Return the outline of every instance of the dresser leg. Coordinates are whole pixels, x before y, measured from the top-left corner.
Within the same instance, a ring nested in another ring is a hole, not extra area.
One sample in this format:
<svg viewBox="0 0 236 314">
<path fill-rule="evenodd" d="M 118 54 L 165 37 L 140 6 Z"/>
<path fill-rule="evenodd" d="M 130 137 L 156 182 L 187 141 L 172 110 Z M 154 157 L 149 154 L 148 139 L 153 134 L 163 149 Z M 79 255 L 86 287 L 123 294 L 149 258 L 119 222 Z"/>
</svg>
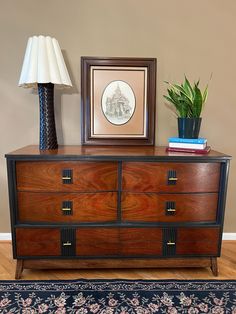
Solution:
<svg viewBox="0 0 236 314">
<path fill-rule="evenodd" d="M 218 276 L 218 271 L 217 258 L 216 257 L 212 257 L 211 260 L 211 269 L 214 276 Z"/>
<path fill-rule="evenodd" d="M 16 270 L 15 275 L 15 279 L 20 279 L 21 277 L 22 272 L 24 267 L 24 260 L 20 259 L 21 260 L 17 260 Z"/>
</svg>

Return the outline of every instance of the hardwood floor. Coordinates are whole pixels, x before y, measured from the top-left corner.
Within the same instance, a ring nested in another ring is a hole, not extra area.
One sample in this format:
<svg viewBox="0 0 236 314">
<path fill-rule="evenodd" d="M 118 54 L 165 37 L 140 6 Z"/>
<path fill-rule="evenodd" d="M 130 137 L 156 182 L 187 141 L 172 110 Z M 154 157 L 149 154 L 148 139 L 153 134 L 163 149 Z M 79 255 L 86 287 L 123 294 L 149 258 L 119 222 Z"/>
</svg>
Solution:
<svg viewBox="0 0 236 314">
<path fill-rule="evenodd" d="M 236 241 L 223 241 L 222 248 L 222 254 L 220 258 L 218 258 L 219 274 L 218 278 L 213 276 L 210 268 L 200 268 L 160 269 L 116 269 L 82 270 L 24 270 L 21 278 L 25 280 L 41 280 L 74 279 L 84 278 L 89 279 L 165 279 L 209 279 L 213 280 L 218 279 L 236 279 Z M 16 262 L 12 259 L 11 242 L 7 241 L 0 241 L 0 280 L 14 280 Z"/>
</svg>

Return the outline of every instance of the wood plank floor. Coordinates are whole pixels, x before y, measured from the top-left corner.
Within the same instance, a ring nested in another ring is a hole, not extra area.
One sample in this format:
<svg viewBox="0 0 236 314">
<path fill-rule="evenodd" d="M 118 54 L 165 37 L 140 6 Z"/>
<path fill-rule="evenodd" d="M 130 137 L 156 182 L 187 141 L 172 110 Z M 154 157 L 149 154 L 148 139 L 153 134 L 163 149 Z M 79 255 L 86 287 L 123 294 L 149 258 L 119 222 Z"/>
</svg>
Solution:
<svg viewBox="0 0 236 314">
<path fill-rule="evenodd" d="M 210 269 L 206 268 L 201 268 L 159 269 L 114 269 L 104 270 L 105 269 L 94 270 L 23 270 L 22 279 L 27 280 L 46 280 L 69 279 L 77 279 L 81 278 L 94 279 L 171 279 L 212 279 L 210 280 L 219 279 L 236 279 L 236 241 L 223 241 L 221 258 L 218 258 L 219 273 L 219 277 L 214 277 Z M 12 258 L 11 243 L 8 241 L 0 241 L 0 280 L 10 280 L 14 279 L 15 269 L 15 262 Z"/>
</svg>

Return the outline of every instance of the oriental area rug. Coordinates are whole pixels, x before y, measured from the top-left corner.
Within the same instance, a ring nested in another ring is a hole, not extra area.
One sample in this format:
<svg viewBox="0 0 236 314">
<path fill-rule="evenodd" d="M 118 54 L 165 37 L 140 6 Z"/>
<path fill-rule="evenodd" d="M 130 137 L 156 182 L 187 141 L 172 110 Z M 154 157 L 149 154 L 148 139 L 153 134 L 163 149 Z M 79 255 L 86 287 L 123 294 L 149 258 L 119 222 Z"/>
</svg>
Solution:
<svg viewBox="0 0 236 314">
<path fill-rule="evenodd" d="M 183 313 L 191 314 L 202 313 L 223 314 L 231 313 L 236 314 L 236 280 L 232 281 L 219 280 L 209 281 L 201 281 L 159 280 L 155 281 L 137 280 L 82 280 L 64 281 L 0 281 L 0 313 L 21 313 L 25 314 L 42 313 L 54 313 L 59 314 L 66 313 L 85 314 L 89 313 L 108 314 L 141 314 L 164 313 L 174 314 Z"/>
</svg>

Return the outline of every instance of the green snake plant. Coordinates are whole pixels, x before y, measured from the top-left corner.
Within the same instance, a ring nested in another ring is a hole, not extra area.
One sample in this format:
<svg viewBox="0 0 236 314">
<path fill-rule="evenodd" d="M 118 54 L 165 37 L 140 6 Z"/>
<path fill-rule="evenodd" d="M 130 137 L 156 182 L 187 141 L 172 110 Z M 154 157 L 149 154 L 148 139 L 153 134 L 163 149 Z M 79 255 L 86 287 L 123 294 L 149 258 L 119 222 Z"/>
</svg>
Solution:
<svg viewBox="0 0 236 314">
<path fill-rule="evenodd" d="M 166 82 L 168 85 L 167 91 L 169 95 L 163 95 L 165 99 L 173 105 L 174 110 L 178 117 L 183 118 L 200 118 L 203 107 L 207 99 L 208 93 L 208 84 L 202 92 L 199 87 L 199 80 L 191 85 L 186 76 L 184 81 L 181 85 L 177 84 L 173 84 Z"/>
</svg>

